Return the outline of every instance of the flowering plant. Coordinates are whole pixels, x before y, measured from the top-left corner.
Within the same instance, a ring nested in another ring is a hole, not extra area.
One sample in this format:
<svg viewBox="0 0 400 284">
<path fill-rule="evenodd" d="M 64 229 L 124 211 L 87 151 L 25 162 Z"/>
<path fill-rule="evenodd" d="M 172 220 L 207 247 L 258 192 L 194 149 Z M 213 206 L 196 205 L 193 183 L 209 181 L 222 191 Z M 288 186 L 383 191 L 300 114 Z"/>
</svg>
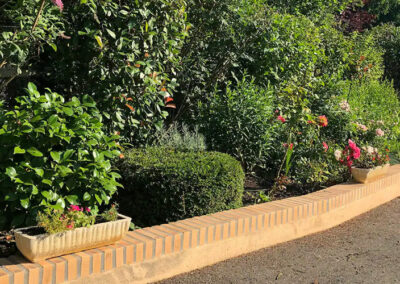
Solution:
<svg viewBox="0 0 400 284">
<path fill-rule="evenodd" d="M 336 159 L 341 163 L 346 165 L 350 170 L 351 167 L 364 168 L 368 169 L 383 165 L 388 163 L 390 159 L 389 158 L 388 154 L 384 155 L 376 148 L 370 146 L 366 146 L 359 148 L 356 143 L 349 139 L 348 144 L 343 151 L 337 149 L 334 154 Z M 388 149 L 385 150 L 388 152 Z"/>
<path fill-rule="evenodd" d="M 44 229 L 46 233 L 53 234 L 62 232 L 82 227 L 89 227 L 95 224 L 96 220 L 99 220 L 97 213 L 92 211 L 90 208 L 77 205 L 71 205 L 68 210 L 55 210 L 49 211 L 39 212 L 37 218 L 37 222 L 38 226 Z M 117 210 L 115 205 L 112 205 L 111 209 L 104 211 L 99 217 L 104 221 L 113 221 L 117 219 L 118 215 Z"/>
</svg>

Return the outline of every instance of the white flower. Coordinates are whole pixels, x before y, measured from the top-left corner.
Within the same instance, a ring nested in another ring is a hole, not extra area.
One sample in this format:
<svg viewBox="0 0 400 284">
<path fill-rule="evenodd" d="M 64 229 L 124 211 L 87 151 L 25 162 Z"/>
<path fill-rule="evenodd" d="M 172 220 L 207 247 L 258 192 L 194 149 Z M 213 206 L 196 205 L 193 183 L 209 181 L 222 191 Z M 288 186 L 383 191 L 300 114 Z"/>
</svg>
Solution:
<svg viewBox="0 0 400 284">
<path fill-rule="evenodd" d="M 350 106 L 349 103 L 345 100 L 343 100 L 339 105 L 341 109 L 347 112 L 351 111 L 350 110 Z"/>
<path fill-rule="evenodd" d="M 336 150 L 334 153 L 335 158 L 338 162 L 340 160 L 342 155 L 342 151 L 340 150 Z"/>
<path fill-rule="evenodd" d="M 367 153 L 371 155 L 372 154 L 375 152 L 373 147 L 369 146 L 367 148 Z"/>
</svg>

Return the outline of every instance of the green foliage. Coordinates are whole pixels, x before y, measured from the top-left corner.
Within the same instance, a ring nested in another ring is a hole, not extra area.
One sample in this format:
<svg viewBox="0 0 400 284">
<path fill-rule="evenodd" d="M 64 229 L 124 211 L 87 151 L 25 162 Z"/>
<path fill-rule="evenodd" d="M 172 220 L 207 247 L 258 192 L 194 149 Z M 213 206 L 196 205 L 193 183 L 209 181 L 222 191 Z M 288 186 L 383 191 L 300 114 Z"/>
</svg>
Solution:
<svg viewBox="0 0 400 284">
<path fill-rule="evenodd" d="M 195 127 L 193 131 L 190 131 L 187 125 L 183 124 L 180 127 L 177 123 L 173 123 L 175 124 L 170 125 L 168 129 L 163 129 L 156 134 L 156 138 L 155 145 L 166 148 L 171 148 L 175 149 L 179 151 L 206 151 L 206 144 L 205 139 L 203 135 L 199 133 L 198 127 Z"/>
<path fill-rule="evenodd" d="M 69 210 L 65 211 L 61 210 L 52 210 L 50 211 L 38 212 L 37 218 L 37 222 L 38 226 L 44 229 L 46 233 L 51 234 L 59 233 L 63 232 L 77 228 L 84 227 L 89 227 L 94 225 L 96 216 L 87 211 Z"/>
<path fill-rule="evenodd" d="M 144 149 L 132 149 L 126 153 L 126 157 L 120 165 L 125 190 L 119 193 L 119 201 L 121 213 L 131 216 L 139 226 L 148 226 L 216 212 L 242 206 L 243 184 L 244 174 L 239 162 L 228 155 L 216 152 L 183 152 L 165 148 L 152 147 Z"/>
<path fill-rule="evenodd" d="M 36 26 L 34 26 L 35 19 L 38 13 L 42 1 L 36 0 L 19 1 L 15 0 L 11 0 L 4 3 L 0 4 L 0 68 L 7 67 L 10 77 L 28 71 L 32 64 L 38 60 L 37 53 L 42 52 L 45 47 L 49 47 L 56 51 L 57 49 L 55 42 L 60 35 L 64 30 L 64 23 L 61 18 L 61 14 L 58 8 L 49 1 L 45 2 Z M 0 84 L 0 90 L 1 92 L 4 86 Z"/>
<path fill-rule="evenodd" d="M 116 204 L 112 204 L 111 208 L 105 211 L 100 215 L 102 219 L 106 220 L 107 221 L 116 221 L 118 218 L 118 206 Z"/>
<path fill-rule="evenodd" d="M 38 211 L 45 209 L 61 210 L 72 204 L 81 204 L 95 208 L 102 204 L 107 204 L 119 185 L 115 180 L 120 177 L 112 168 L 111 163 L 112 159 L 119 155 L 116 140 L 119 136 L 106 136 L 102 129 L 101 116 L 92 97 L 84 96 L 81 102 L 76 96 L 66 103 L 62 96 L 49 90 L 42 94 L 38 92 L 35 85 L 30 83 L 27 90 L 29 95 L 16 98 L 16 105 L 6 112 L 4 105 L 0 115 L 0 142 L 2 146 L 0 153 L 0 190 L 1 194 L 0 205 L 1 210 L 0 219 L 1 227 L 10 225 L 14 227 L 33 223 Z"/>
<path fill-rule="evenodd" d="M 384 77 L 389 80 L 393 80 L 394 85 L 398 91 L 400 88 L 400 80 L 399 82 L 400 74 L 400 59 L 399 55 L 400 51 L 400 27 L 396 27 L 391 25 L 382 25 L 371 30 L 371 35 L 375 38 L 376 42 L 384 51 L 383 57 L 384 59 Z"/>
<path fill-rule="evenodd" d="M 271 146 L 271 141 L 274 134 L 274 126 L 272 122 L 274 109 L 274 104 L 273 91 L 270 89 L 258 87 L 252 82 L 244 80 L 238 84 L 237 88 L 227 87 L 225 92 L 216 91 L 205 103 L 199 103 L 199 113 L 196 122 L 206 137 L 207 143 L 210 149 L 227 153 L 233 156 L 240 161 L 246 172 L 250 172 L 259 168 L 265 168 Z"/>
<path fill-rule="evenodd" d="M 180 62 L 180 50 L 187 32 L 186 18 L 184 1 L 169 0 L 129 1 L 116 2 L 111 0 L 101 1 L 90 0 L 65 3 L 63 14 L 58 13 L 64 37 L 57 37 L 50 48 L 42 46 L 37 56 L 37 49 L 26 49 L 30 52 L 25 56 L 38 59 L 29 71 L 33 72 L 37 83 L 64 94 L 67 98 L 79 95 L 88 94 L 92 96 L 105 117 L 105 126 L 110 131 L 119 131 L 125 143 L 140 144 L 149 140 L 152 132 L 161 128 L 168 113 L 164 107 L 164 97 L 168 92 L 172 93 L 177 84 L 175 78 Z M 10 6 L 11 12 L 6 13 L 11 24 L 19 21 L 14 6 Z M 50 16 L 45 13 L 40 18 L 44 25 Z M 29 33 L 29 26 L 22 26 L 20 32 Z M 34 0 L 23 1 L 33 6 Z"/>
</svg>

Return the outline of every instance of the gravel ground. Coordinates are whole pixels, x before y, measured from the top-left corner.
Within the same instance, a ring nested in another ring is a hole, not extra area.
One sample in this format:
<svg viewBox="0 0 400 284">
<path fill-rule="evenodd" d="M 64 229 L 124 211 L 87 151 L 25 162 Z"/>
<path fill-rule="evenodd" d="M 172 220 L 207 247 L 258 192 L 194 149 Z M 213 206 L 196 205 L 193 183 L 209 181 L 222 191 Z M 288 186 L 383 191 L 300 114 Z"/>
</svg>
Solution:
<svg viewBox="0 0 400 284">
<path fill-rule="evenodd" d="M 164 284 L 175 283 L 302 283 L 387 283 L 400 283 L 400 198 L 330 230 L 232 259 L 160 282 Z"/>
</svg>

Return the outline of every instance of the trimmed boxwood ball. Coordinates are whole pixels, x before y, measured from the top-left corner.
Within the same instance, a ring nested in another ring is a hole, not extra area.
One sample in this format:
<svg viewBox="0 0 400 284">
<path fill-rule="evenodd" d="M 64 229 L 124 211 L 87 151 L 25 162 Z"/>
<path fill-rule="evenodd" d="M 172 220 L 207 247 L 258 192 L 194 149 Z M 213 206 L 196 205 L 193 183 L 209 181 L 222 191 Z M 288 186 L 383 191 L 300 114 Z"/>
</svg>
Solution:
<svg viewBox="0 0 400 284">
<path fill-rule="evenodd" d="M 121 213 L 131 216 L 136 224 L 140 226 L 149 226 L 230 209 L 241 207 L 244 184 L 244 173 L 239 162 L 229 155 L 217 152 L 185 152 L 158 147 L 149 147 L 145 149 L 133 149 L 125 153 L 125 159 L 119 164 L 123 178 L 122 182 L 125 189 L 119 192 L 118 200 Z"/>
</svg>

